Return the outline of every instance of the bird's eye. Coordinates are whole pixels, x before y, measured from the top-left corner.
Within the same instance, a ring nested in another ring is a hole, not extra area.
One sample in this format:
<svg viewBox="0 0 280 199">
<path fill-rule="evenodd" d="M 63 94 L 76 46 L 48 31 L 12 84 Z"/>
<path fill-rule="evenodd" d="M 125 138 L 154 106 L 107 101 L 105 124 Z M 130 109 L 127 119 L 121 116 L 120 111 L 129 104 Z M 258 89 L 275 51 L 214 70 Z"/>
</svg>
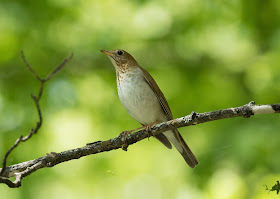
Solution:
<svg viewBox="0 0 280 199">
<path fill-rule="evenodd" d="M 119 54 L 117 55 L 123 55 L 123 51 L 119 50 L 117 53 Z"/>
</svg>

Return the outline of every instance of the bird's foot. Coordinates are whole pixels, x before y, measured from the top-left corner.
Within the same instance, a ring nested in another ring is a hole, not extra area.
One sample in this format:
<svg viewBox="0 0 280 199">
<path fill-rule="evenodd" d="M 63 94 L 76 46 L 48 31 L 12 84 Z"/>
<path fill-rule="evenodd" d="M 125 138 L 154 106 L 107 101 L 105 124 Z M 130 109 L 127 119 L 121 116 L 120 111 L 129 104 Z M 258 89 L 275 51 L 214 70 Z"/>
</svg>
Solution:
<svg viewBox="0 0 280 199">
<path fill-rule="evenodd" d="M 56 152 L 52 152 L 49 154 L 50 153 L 46 153 L 46 156 L 52 158 L 56 157 L 57 155 L 57 153 Z"/>
<path fill-rule="evenodd" d="M 148 136 L 148 141 L 151 135 L 151 129 L 152 125 L 146 125 L 145 128 L 146 131 Z"/>
<path fill-rule="evenodd" d="M 158 120 L 150 124 L 146 125 L 143 126 L 129 131 L 124 131 L 119 135 L 123 137 L 124 144 L 123 142 L 122 149 L 126 151 L 127 151 L 128 145 L 127 140 L 127 136 L 131 134 L 133 132 L 139 130 L 141 130 L 145 129 L 145 132 L 146 130 L 148 136 L 148 141 L 149 139 L 149 137 L 152 136 L 153 136 L 151 129 L 154 125 L 159 123 L 160 121 Z"/>
<path fill-rule="evenodd" d="M 119 135 L 122 136 L 123 140 L 122 150 L 123 149 L 125 151 L 127 151 L 128 145 L 127 140 L 127 136 L 131 134 L 134 130 L 129 130 L 131 131 L 124 131 Z"/>
<path fill-rule="evenodd" d="M 144 126 L 146 131 L 148 135 L 148 141 L 150 136 L 154 136 L 152 133 L 151 129 L 152 127 L 160 122 L 161 121 L 157 120 L 156 121 L 152 123 L 145 126 Z"/>
</svg>

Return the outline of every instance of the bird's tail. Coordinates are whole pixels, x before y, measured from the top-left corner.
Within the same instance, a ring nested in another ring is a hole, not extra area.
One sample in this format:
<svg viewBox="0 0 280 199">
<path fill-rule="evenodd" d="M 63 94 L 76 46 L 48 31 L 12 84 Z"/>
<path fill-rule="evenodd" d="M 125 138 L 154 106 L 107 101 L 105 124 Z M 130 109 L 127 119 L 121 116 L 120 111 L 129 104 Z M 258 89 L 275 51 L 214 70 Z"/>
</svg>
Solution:
<svg viewBox="0 0 280 199">
<path fill-rule="evenodd" d="M 198 164 L 198 160 L 197 159 L 190 149 L 185 141 L 177 129 L 170 131 L 168 131 L 163 133 L 168 139 L 175 147 L 180 153 L 183 157 L 187 164 L 192 168 L 193 168 Z"/>
</svg>

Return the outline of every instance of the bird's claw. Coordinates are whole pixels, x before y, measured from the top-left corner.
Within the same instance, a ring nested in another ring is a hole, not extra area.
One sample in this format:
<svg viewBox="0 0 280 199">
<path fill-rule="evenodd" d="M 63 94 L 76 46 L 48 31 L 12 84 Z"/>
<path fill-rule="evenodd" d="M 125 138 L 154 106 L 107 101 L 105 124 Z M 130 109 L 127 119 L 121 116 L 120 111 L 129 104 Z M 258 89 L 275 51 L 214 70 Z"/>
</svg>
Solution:
<svg viewBox="0 0 280 199">
<path fill-rule="evenodd" d="M 154 134 L 153 134 L 151 129 L 152 127 L 153 126 L 159 123 L 161 121 L 157 120 L 151 124 L 145 126 L 145 130 L 146 130 L 148 137 L 148 141 L 150 136 L 154 136 Z"/>
<path fill-rule="evenodd" d="M 148 141 L 151 135 L 151 126 L 153 125 L 147 125 L 145 129 L 147 133 L 148 137 Z"/>
<path fill-rule="evenodd" d="M 52 152 L 49 154 L 50 153 L 46 153 L 46 156 L 52 158 L 56 157 L 57 155 L 57 153 L 56 152 Z"/>
<path fill-rule="evenodd" d="M 124 131 L 119 135 L 122 136 L 123 140 L 122 150 L 123 149 L 125 151 L 127 151 L 128 145 L 127 140 L 127 136 L 131 134 L 132 131 Z"/>
</svg>

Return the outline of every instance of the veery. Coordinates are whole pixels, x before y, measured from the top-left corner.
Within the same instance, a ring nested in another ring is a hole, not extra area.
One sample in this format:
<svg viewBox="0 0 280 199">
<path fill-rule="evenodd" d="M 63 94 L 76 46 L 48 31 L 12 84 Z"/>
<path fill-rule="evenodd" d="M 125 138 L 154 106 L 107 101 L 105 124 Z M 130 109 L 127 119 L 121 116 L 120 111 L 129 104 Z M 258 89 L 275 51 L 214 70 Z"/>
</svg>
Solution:
<svg viewBox="0 0 280 199">
<path fill-rule="evenodd" d="M 136 60 L 127 52 L 123 50 L 116 50 L 110 51 L 100 50 L 109 57 L 115 69 L 116 73 L 118 93 L 121 102 L 129 114 L 141 124 L 146 126 L 165 121 L 172 120 L 173 118 L 170 108 L 164 95 L 161 91 L 157 84 L 150 74 L 138 64 Z M 189 166 L 193 168 L 198 164 L 198 162 L 195 156 L 190 149 L 177 129 L 173 129 L 154 136 L 169 149 L 173 148 L 170 141 L 180 153 Z"/>
</svg>

